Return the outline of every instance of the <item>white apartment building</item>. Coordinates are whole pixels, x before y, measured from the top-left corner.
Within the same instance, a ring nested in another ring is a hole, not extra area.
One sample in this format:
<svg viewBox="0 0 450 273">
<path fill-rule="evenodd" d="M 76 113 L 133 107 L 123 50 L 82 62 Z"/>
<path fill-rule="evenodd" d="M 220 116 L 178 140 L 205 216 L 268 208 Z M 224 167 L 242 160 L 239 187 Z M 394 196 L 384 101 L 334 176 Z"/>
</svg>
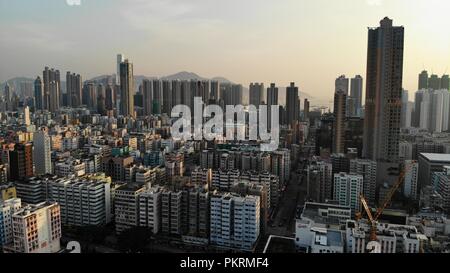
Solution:
<svg viewBox="0 0 450 273">
<path fill-rule="evenodd" d="M 210 243 L 221 247 L 237 249 L 247 251 L 252 251 L 259 237 L 260 231 L 260 197 L 256 196 L 247 196 L 243 197 L 236 194 L 227 193 L 223 194 L 215 194 L 211 196 L 210 211 Z"/>
<path fill-rule="evenodd" d="M 112 221 L 111 208 L 111 185 L 110 181 L 104 181 L 85 178 L 60 178 L 56 180 L 50 180 L 47 182 L 48 200 L 56 201 L 60 206 L 62 223 L 78 226 L 84 226 L 91 225 L 96 226 L 108 224 Z"/>
<path fill-rule="evenodd" d="M 147 189 L 139 194 L 139 225 L 141 226 L 150 228 L 152 230 L 153 234 L 157 234 L 160 230 L 161 224 L 160 220 L 161 218 L 161 188 L 157 187 Z"/>
<path fill-rule="evenodd" d="M 55 253 L 61 250 L 60 242 L 61 234 L 61 221 L 60 208 L 59 204 L 51 202 L 46 202 L 36 205 L 29 205 L 14 213 L 13 218 L 14 245 L 8 248 L 5 252 L 28 253 Z"/>
<path fill-rule="evenodd" d="M 19 210 L 22 206 L 21 199 L 17 198 L 12 198 L 14 199 L 9 199 L 4 201 L 0 200 L 0 247 L 3 246 L 8 245 L 13 243 L 13 223 L 12 218 L 13 214 Z"/>
<path fill-rule="evenodd" d="M 311 220 L 303 219 L 297 219 L 296 224 L 295 243 L 298 250 L 308 253 L 345 253 L 344 244 L 344 235 L 341 231 L 328 228 L 326 225 L 317 223 Z"/>
<path fill-rule="evenodd" d="M 334 199 L 341 205 L 346 206 L 350 206 L 353 215 L 357 212 L 361 211 L 361 207 L 360 196 L 363 192 L 363 183 L 364 179 L 362 175 L 351 175 L 344 173 L 334 174 Z"/>
<path fill-rule="evenodd" d="M 77 159 L 72 159 L 70 158 L 64 161 L 55 163 L 55 175 L 61 176 L 62 177 L 66 177 L 72 175 L 78 177 L 82 176 L 86 174 L 86 168 L 85 163 Z"/>
<path fill-rule="evenodd" d="M 427 237 L 417 231 L 417 229 L 413 226 L 378 223 L 377 228 L 377 240 L 381 247 L 381 253 L 420 253 L 422 249 L 424 242 L 428 240 Z M 358 222 L 349 220 L 346 225 L 346 231 L 347 249 L 349 253 L 366 253 L 367 242 L 369 242 L 370 226 L 367 221 L 361 220 Z"/>
</svg>

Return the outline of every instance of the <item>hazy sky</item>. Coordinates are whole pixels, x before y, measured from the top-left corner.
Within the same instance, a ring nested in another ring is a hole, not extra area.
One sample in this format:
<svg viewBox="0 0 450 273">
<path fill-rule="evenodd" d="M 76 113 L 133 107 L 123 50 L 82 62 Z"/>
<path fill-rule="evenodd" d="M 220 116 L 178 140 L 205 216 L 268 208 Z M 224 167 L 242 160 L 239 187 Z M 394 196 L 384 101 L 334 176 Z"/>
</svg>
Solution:
<svg viewBox="0 0 450 273">
<path fill-rule="evenodd" d="M 120 52 L 125 54 L 134 64 L 135 74 L 154 76 L 161 76 L 183 71 L 192 71 L 206 77 L 222 76 L 246 85 L 254 81 L 267 83 L 274 82 L 284 87 L 294 80 L 302 91 L 319 98 L 332 99 L 335 78 L 341 74 L 349 76 L 360 74 L 365 77 L 367 42 L 367 27 L 378 26 L 381 19 L 386 16 L 392 17 L 395 25 L 404 25 L 406 30 L 405 51 L 404 88 L 416 92 L 418 74 L 424 67 L 440 75 L 450 68 L 450 1 L 446 0 L 81 0 L 81 6 L 68 6 L 65 0 L 0 0 L 0 81 L 19 76 L 34 77 L 41 74 L 44 66 L 59 68 L 64 73 L 68 70 L 82 74 L 84 78 L 115 73 L 115 55 Z"/>
</svg>

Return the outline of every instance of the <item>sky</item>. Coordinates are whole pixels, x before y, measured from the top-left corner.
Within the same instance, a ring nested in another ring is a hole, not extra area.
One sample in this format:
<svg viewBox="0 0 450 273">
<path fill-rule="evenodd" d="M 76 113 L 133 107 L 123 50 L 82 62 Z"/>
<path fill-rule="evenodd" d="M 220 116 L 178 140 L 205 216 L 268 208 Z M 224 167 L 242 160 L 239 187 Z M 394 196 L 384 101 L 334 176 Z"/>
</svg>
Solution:
<svg viewBox="0 0 450 273">
<path fill-rule="evenodd" d="M 64 73 L 68 71 L 79 73 L 86 79 L 99 75 L 115 73 L 116 53 L 122 53 L 133 62 L 135 75 L 163 76 L 182 71 L 194 72 L 204 77 L 222 76 L 247 87 L 251 82 L 277 83 L 281 87 L 295 81 L 301 91 L 321 99 L 331 101 L 334 90 L 334 80 L 343 73 L 349 77 L 359 74 L 366 77 L 367 27 L 378 27 L 380 19 L 387 16 L 394 20 L 394 25 L 404 25 L 405 31 L 404 89 L 416 92 L 418 74 L 424 69 L 440 75 L 450 71 L 450 1 L 446 0 L 81 0 L 80 5 L 67 4 L 78 0 L 0 0 L 0 82 L 18 76 L 35 77 L 42 74 L 44 66 L 55 67 Z"/>
</svg>

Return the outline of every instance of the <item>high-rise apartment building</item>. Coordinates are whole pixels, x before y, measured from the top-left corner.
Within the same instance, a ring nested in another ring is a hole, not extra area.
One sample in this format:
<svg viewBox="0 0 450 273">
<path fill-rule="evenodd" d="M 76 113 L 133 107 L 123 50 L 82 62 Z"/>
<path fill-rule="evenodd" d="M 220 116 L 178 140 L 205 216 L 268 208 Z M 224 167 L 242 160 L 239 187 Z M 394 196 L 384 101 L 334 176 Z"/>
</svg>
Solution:
<svg viewBox="0 0 450 273">
<path fill-rule="evenodd" d="M 333 153 L 344 153 L 345 145 L 345 125 L 347 106 L 347 98 L 349 82 L 348 78 L 344 76 L 340 76 L 336 81 L 335 88 L 336 88 L 335 92 L 334 101 L 334 126 L 333 149 Z"/>
<path fill-rule="evenodd" d="M 60 107 L 61 94 L 60 91 L 60 86 L 58 81 L 52 81 L 48 84 L 49 94 L 49 105 L 48 110 L 51 112 L 56 112 Z"/>
<path fill-rule="evenodd" d="M 297 122 L 299 121 L 300 102 L 299 99 L 299 91 L 298 87 L 295 86 L 295 83 L 291 83 L 289 87 L 286 88 L 286 123 L 291 126 Z"/>
<path fill-rule="evenodd" d="M 275 83 L 271 83 L 270 85 L 271 86 L 267 88 L 267 98 L 266 102 L 268 109 L 268 118 L 267 120 L 269 128 L 271 128 L 271 122 L 272 118 L 271 109 L 272 106 L 278 106 L 279 104 L 279 100 L 278 102 L 279 96 L 278 87 L 276 87 Z"/>
<path fill-rule="evenodd" d="M 307 99 L 304 100 L 303 120 L 309 122 L 309 118 L 310 106 L 310 101 Z"/>
<path fill-rule="evenodd" d="M 220 96 L 219 97 L 220 89 L 220 83 L 217 81 L 211 81 L 210 84 L 210 99 L 214 101 L 217 104 L 219 100 Z"/>
<path fill-rule="evenodd" d="M 429 79 L 428 82 L 428 89 L 435 90 L 439 90 L 441 87 L 441 80 L 438 75 L 434 74 L 432 74 Z"/>
<path fill-rule="evenodd" d="M 259 109 L 259 107 L 264 101 L 264 84 L 262 83 L 251 83 L 249 89 L 249 105 L 253 105 L 257 108 L 255 109 Z"/>
<path fill-rule="evenodd" d="M 120 98 L 121 102 L 121 111 L 120 113 L 124 116 L 135 116 L 134 106 L 134 102 L 135 88 L 134 83 L 133 64 L 127 60 L 124 60 L 120 65 L 120 86 L 121 94 Z"/>
<path fill-rule="evenodd" d="M 21 206 L 22 206 L 21 199 L 17 198 L 14 198 L 6 200 L 0 200 L 0 247 L 7 245 L 9 245 L 13 243 L 14 236 L 13 231 L 13 221 L 12 221 L 14 213 L 20 210 Z"/>
<path fill-rule="evenodd" d="M 243 197 L 237 194 L 226 193 L 222 194 L 217 193 L 211 196 L 210 233 L 210 240 L 211 244 L 223 247 L 244 250 L 253 250 L 254 247 L 260 234 L 260 196 L 247 196 Z"/>
<path fill-rule="evenodd" d="M 345 93 L 345 95 L 349 96 L 349 79 L 344 75 L 342 75 L 338 77 L 335 82 L 335 92 L 341 92 Z"/>
<path fill-rule="evenodd" d="M 15 181 L 26 179 L 34 176 L 33 155 L 33 143 L 18 143 L 14 145 L 14 150 L 10 151 L 9 150 L 10 173 L 10 180 Z"/>
<path fill-rule="evenodd" d="M 162 107 L 162 101 L 163 97 L 162 92 L 162 82 L 159 80 L 153 80 L 152 83 L 152 96 L 153 94 L 152 101 L 152 108 L 153 114 L 159 115 L 160 113 L 161 115 Z"/>
<path fill-rule="evenodd" d="M 33 157 L 35 164 L 35 171 L 36 175 L 52 174 L 51 148 L 51 140 L 46 130 L 38 130 L 33 135 L 33 144 L 34 148 Z"/>
<path fill-rule="evenodd" d="M 404 27 L 393 27 L 393 21 L 386 17 L 380 23 L 380 28 L 369 28 L 367 74 L 366 100 L 365 109 L 364 142 L 364 156 L 369 159 L 379 161 L 396 163 L 398 161 L 401 108 L 403 65 L 404 39 Z"/>
<path fill-rule="evenodd" d="M 153 113 L 153 82 L 149 80 L 145 79 L 144 79 L 142 83 L 143 102 L 144 110 L 144 115 L 152 115 Z"/>
<path fill-rule="evenodd" d="M 38 110 L 43 110 L 44 108 L 44 84 L 41 78 L 38 76 L 35 81 L 34 83 L 35 93 L 35 109 Z"/>
<path fill-rule="evenodd" d="M 153 187 L 146 190 L 139 194 L 139 226 L 148 228 L 152 230 L 153 234 L 157 234 L 161 228 L 161 193 L 162 189 L 159 187 Z"/>
<path fill-rule="evenodd" d="M 61 222 L 67 225 L 82 226 L 100 226 L 108 224 L 112 221 L 111 194 L 111 179 L 107 177 L 96 179 L 93 177 L 86 177 L 82 178 L 61 178 L 47 181 L 47 190 L 48 200 L 54 201 L 60 204 L 61 218 Z"/>
<path fill-rule="evenodd" d="M 162 86 L 163 104 L 163 108 L 162 113 L 166 113 L 169 116 L 171 116 L 171 112 L 173 107 L 172 96 L 171 86 L 171 82 L 167 80 L 163 80 L 162 82 Z"/>
<path fill-rule="evenodd" d="M 433 183 L 436 190 L 436 192 L 442 196 L 443 204 L 443 208 L 448 214 L 450 211 L 450 166 L 444 166 L 443 171 L 441 172 L 435 172 L 433 176 Z"/>
<path fill-rule="evenodd" d="M 364 179 L 362 175 L 356 175 L 344 173 L 334 174 L 334 199 L 341 205 L 346 206 L 350 206 L 353 215 L 357 212 L 361 212 L 361 206 L 360 195 L 363 194 L 363 189 Z"/>
<path fill-rule="evenodd" d="M 403 189 L 404 191 L 404 195 L 409 198 L 413 200 L 417 200 L 418 198 L 419 193 L 418 188 L 418 179 L 419 165 L 417 161 L 413 160 L 406 160 L 405 163 L 405 167 L 406 173 L 405 171 L 404 185 Z"/>
<path fill-rule="evenodd" d="M 306 179 L 307 181 L 307 198 L 316 202 L 320 203 L 324 203 L 328 200 L 331 200 L 333 197 L 333 181 L 332 164 L 327 162 L 321 161 L 317 161 L 312 164 L 308 166 Z"/>
<path fill-rule="evenodd" d="M 360 75 L 356 75 L 355 77 L 351 79 L 351 83 L 350 96 L 352 99 L 353 105 L 352 109 L 354 110 L 349 113 L 350 116 L 354 116 L 361 117 L 362 115 L 362 107 L 363 87 L 363 79 Z"/>
<path fill-rule="evenodd" d="M 120 64 L 124 62 L 125 60 L 125 56 L 122 54 L 118 54 L 117 57 L 116 61 L 117 67 L 115 80 L 115 84 L 119 86 L 121 85 L 121 79 L 120 74 L 121 76 L 120 69 Z"/>
<path fill-rule="evenodd" d="M 140 204 L 139 195 L 146 189 L 142 186 L 127 184 L 120 187 L 115 190 L 114 203 L 114 212 L 116 228 L 116 233 L 119 234 L 125 230 L 135 227 L 139 226 L 140 220 L 139 221 L 140 210 L 139 206 Z"/>
<path fill-rule="evenodd" d="M 450 76 L 448 75 L 443 75 L 441 78 L 441 89 L 450 90 Z"/>
<path fill-rule="evenodd" d="M 428 72 L 424 70 L 419 75 L 418 90 L 427 89 L 428 89 L 428 80 L 429 80 L 428 76 Z"/>
<path fill-rule="evenodd" d="M 43 85 L 44 89 L 43 96 L 43 108 L 52 112 L 58 110 L 61 102 L 61 87 L 60 74 L 59 70 L 50 69 L 47 66 L 43 72 Z"/>
<path fill-rule="evenodd" d="M 370 206 L 375 206 L 376 197 L 377 175 L 377 164 L 375 161 L 364 159 L 355 159 L 350 161 L 350 173 L 359 175 L 363 176 L 363 193 L 366 199 Z"/>
<path fill-rule="evenodd" d="M 73 107 L 79 107 L 82 103 L 82 88 L 83 86 L 82 81 L 82 77 L 78 74 L 67 72 L 66 76 L 67 104 L 68 106 Z"/>
</svg>

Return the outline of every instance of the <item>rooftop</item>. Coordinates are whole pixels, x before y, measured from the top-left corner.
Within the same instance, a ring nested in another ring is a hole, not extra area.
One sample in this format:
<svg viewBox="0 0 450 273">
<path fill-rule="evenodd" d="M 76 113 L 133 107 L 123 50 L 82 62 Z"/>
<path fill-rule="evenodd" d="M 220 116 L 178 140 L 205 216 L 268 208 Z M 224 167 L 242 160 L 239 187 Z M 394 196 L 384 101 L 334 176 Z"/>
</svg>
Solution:
<svg viewBox="0 0 450 273">
<path fill-rule="evenodd" d="M 444 154 L 426 153 L 421 153 L 420 156 L 425 158 L 426 160 L 431 161 L 448 162 L 450 163 L 450 154 Z"/>
</svg>

